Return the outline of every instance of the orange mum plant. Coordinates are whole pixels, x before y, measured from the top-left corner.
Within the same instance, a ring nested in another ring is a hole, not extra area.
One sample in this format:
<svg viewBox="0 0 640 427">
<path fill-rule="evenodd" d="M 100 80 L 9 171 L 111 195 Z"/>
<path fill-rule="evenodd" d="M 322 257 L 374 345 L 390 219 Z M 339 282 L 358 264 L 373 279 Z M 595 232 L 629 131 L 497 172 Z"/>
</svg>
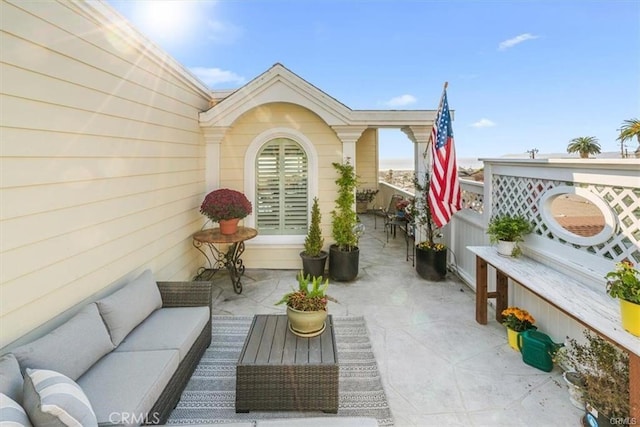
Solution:
<svg viewBox="0 0 640 427">
<path fill-rule="evenodd" d="M 509 307 L 501 312 L 503 319 L 502 324 L 515 331 L 520 332 L 530 329 L 535 328 L 534 324 L 535 320 L 533 316 L 525 310 L 518 307 Z"/>
</svg>

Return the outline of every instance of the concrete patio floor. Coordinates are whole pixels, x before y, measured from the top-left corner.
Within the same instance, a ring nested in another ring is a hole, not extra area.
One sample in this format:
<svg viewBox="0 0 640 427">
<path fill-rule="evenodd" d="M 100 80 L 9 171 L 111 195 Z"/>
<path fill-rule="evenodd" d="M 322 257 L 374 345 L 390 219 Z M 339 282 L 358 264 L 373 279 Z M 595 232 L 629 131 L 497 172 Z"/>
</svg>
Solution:
<svg viewBox="0 0 640 427">
<path fill-rule="evenodd" d="M 558 368 L 546 373 L 524 364 L 520 354 L 508 346 L 504 327 L 491 318 L 487 326 L 475 323 L 475 293 L 450 272 L 444 282 L 428 282 L 418 276 L 411 261 L 405 261 L 405 240 L 401 232 L 387 243 L 380 219 L 375 230 L 373 216 L 360 215 L 368 230 L 360 240 L 360 267 L 358 279 L 350 283 L 332 282 L 327 293 L 339 300 L 339 304 L 329 303 L 329 312 L 335 315 L 365 316 L 370 336 L 396 426 L 579 426 L 582 413 L 570 403 L 566 386 Z M 243 279 L 244 290 L 241 295 L 234 294 L 227 275 L 220 273 L 214 277 L 214 314 L 247 315 L 262 313 L 284 313 L 284 307 L 274 305 L 284 293 L 297 284 L 294 270 L 247 270 Z"/>
</svg>

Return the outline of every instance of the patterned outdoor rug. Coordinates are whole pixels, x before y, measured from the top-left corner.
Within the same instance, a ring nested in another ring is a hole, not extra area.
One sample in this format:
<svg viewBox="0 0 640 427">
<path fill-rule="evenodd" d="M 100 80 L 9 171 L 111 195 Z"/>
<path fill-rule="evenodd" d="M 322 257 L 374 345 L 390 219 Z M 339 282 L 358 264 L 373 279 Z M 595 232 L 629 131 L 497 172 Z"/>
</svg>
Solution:
<svg viewBox="0 0 640 427">
<path fill-rule="evenodd" d="M 252 321 L 252 316 L 213 316 L 213 338 L 211 346 L 207 349 L 183 393 L 180 401 L 166 424 L 193 424 L 253 421 L 261 419 L 301 417 L 328 417 L 343 416 L 376 418 L 380 426 L 393 426 L 393 421 L 376 362 L 368 336 L 366 324 L 363 317 L 333 317 L 339 363 L 339 408 L 337 414 L 327 414 L 320 412 L 292 412 L 294 411 L 235 413 L 235 378 L 236 364 Z"/>
</svg>

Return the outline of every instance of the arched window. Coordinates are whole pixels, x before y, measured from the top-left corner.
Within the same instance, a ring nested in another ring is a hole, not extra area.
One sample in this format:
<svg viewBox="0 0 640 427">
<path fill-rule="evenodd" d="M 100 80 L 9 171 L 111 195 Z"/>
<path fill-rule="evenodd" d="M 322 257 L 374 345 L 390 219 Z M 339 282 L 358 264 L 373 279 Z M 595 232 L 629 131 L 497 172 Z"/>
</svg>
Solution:
<svg viewBox="0 0 640 427">
<path fill-rule="evenodd" d="M 254 204 L 255 208 L 256 224 L 260 234 L 267 235 L 302 235 L 307 233 L 308 215 L 309 169 L 307 154 L 301 145 L 289 138 L 277 138 L 269 141 L 261 147 L 256 158 L 255 171 L 256 175 L 255 184 L 255 197 Z"/>
</svg>

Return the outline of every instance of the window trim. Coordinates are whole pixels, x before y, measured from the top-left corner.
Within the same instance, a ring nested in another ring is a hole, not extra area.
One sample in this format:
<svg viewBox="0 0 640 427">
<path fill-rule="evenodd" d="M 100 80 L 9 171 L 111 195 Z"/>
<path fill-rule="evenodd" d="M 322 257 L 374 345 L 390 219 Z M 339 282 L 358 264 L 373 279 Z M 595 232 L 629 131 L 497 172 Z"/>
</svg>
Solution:
<svg viewBox="0 0 640 427">
<path fill-rule="evenodd" d="M 287 138 L 292 140 L 301 145 L 307 156 L 308 166 L 308 206 L 312 205 L 313 198 L 317 195 L 318 189 L 318 155 L 314 145 L 305 135 L 295 129 L 283 127 L 267 129 L 255 137 L 248 147 L 244 159 L 244 190 L 245 194 L 252 203 L 255 199 L 256 161 L 259 152 L 266 143 L 277 138 Z M 250 240 L 246 244 L 269 244 L 294 245 L 303 244 L 306 235 L 259 235 L 255 238 Z M 249 227 L 256 227 L 256 222 L 255 213 L 244 218 L 244 224 Z"/>
</svg>

